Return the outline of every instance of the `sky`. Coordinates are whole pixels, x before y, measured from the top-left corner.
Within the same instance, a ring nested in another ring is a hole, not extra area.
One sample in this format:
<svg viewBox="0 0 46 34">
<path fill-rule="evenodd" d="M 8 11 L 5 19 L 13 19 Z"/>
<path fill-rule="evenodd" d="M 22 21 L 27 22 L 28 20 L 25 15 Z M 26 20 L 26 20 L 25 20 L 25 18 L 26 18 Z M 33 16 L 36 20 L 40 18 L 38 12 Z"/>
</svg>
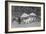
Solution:
<svg viewBox="0 0 46 34">
<path fill-rule="evenodd" d="M 18 17 L 19 17 L 24 13 L 25 13 L 29 14 L 33 12 L 34 13 L 38 16 L 42 15 L 41 14 L 41 7 L 35 7 L 29 6 L 31 7 L 27 6 L 12 6 L 12 15 Z"/>
</svg>

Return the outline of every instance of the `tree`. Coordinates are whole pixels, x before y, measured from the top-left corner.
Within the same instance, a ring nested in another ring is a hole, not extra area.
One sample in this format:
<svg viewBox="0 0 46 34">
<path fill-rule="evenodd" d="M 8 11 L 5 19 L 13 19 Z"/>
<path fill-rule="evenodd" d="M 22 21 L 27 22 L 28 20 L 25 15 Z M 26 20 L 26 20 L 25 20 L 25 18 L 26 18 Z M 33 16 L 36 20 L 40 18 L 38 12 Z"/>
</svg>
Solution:
<svg viewBox="0 0 46 34">
<path fill-rule="evenodd" d="M 19 16 L 18 19 L 18 23 L 21 24 L 21 20 Z"/>
</svg>

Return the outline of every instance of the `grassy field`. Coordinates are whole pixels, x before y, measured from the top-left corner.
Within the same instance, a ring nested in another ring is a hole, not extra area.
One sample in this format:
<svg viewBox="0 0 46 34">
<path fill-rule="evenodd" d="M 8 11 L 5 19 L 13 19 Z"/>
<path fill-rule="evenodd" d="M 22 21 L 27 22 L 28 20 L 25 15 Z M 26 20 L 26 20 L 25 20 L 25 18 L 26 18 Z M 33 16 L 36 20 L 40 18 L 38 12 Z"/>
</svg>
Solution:
<svg viewBox="0 0 46 34">
<path fill-rule="evenodd" d="M 18 24 L 15 20 L 14 24 L 13 22 L 11 27 L 14 28 L 20 28 L 23 27 L 21 28 L 30 27 L 39 27 L 41 24 L 41 22 L 34 22 L 27 24 Z"/>
</svg>

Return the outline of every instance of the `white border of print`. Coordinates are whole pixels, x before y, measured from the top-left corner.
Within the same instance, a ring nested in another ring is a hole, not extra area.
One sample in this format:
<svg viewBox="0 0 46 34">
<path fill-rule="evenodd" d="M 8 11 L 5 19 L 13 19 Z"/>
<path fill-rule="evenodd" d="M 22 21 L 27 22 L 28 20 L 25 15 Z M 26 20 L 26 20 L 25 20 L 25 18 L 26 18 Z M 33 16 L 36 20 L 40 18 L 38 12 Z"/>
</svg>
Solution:
<svg viewBox="0 0 46 34">
<path fill-rule="evenodd" d="M 42 30 L 43 28 L 43 4 L 39 5 L 41 4 L 32 4 L 20 3 L 8 2 L 8 30 L 9 32 L 16 31 L 21 31 L 32 30 L 30 31 L 35 30 Z M 12 22 L 11 15 L 12 17 L 11 13 L 12 15 L 11 10 L 12 9 L 11 6 L 30 6 L 37 7 L 41 7 L 41 26 L 39 27 L 35 27 L 23 28 L 11 28 L 11 20 Z"/>
</svg>

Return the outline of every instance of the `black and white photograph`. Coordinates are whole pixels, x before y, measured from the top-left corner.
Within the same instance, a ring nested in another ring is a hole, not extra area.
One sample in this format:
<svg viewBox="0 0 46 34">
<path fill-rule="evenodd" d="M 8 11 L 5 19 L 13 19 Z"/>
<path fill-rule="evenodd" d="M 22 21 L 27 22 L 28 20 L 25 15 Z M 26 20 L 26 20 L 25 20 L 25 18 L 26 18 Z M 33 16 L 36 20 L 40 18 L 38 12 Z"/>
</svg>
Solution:
<svg viewBox="0 0 46 34">
<path fill-rule="evenodd" d="M 44 8 L 44 3 L 39 3 L 35 2 L 37 3 L 33 2 L 35 3 L 31 2 L 27 3 L 29 2 L 8 2 L 8 32 L 11 32 L 16 31 L 14 32 L 19 31 L 32 31 L 37 30 L 35 31 L 40 30 L 44 30 L 44 9 L 43 6 Z"/>
<path fill-rule="evenodd" d="M 31 27 L 40 27 L 41 25 L 41 7 L 33 7 L 29 6 L 31 7 L 27 6 L 12 6 L 12 18 L 11 27 L 13 28 L 17 27 L 15 28 L 19 28 L 24 27 L 22 28 Z"/>
</svg>

